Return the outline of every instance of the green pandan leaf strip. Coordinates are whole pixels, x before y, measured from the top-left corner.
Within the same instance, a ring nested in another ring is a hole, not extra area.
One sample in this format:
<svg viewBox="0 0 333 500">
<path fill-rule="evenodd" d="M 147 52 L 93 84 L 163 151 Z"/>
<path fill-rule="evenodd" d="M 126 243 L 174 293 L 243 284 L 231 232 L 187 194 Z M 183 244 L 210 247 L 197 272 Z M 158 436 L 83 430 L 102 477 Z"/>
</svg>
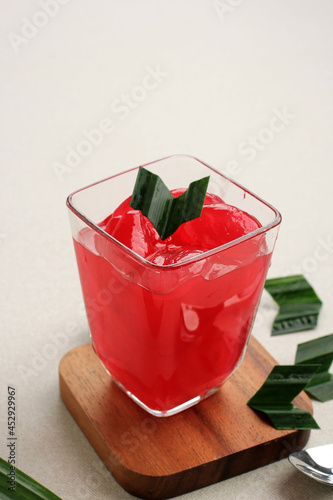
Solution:
<svg viewBox="0 0 333 500">
<path fill-rule="evenodd" d="M 319 429 L 318 425 L 312 416 L 308 411 L 296 407 L 292 402 L 295 397 L 303 390 L 318 370 L 319 366 L 315 365 L 278 365 L 274 367 L 263 384 L 247 403 L 252 408 L 265 414 L 276 429 Z"/>
<path fill-rule="evenodd" d="M 324 362 L 330 360 L 332 363 L 333 359 L 333 333 L 325 336 L 309 341 L 302 343 L 297 346 L 295 361 L 296 364 L 311 364 L 312 360 L 319 359 Z"/>
<path fill-rule="evenodd" d="M 306 364 L 308 365 L 278 365 L 274 366 L 264 383 L 249 401 L 249 405 L 263 405 L 267 406 L 271 405 L 275 406 L 291 404 L 294 399 L 305 387 L 317 371 L 319 367 L 317 364 L 312 365 Z"/>
<path fill-rule="evenodd" d="M 298 345 L 295 359 L 295 363 L 304 365 L 309 364 L 319 364 L 320 366 L 317 372 L 307 385 L 305 390 L 308 395 L 322 402 L 333 399 L 333 375 L 329 371 L 333 361 L 333 333 Z"/>
<path fill-rule="evenodd" d="M 312 398 L 317 400 L 321 402 L 325 402 L 333 399 L 333 377 L 330 373 L 330 378 L 324 382 L 322 383 L 316 383 L 318 384 L 312 386 L 306 387 L 305 392 Z"/>
<path fill-rule="evenodd" d="M 147 217 L 156 229 L 162 240 L 166 239 L 174 233 L 178 228 L 182 224 L 198 217 L 201 215 L 209 180 L 209 176 L 193 182 L 189 186 L 187 190 L 178 197 L 175 198 L 159 176 L 147 170 L 140 166 L 130 203 L 131 207 L 142 212 L 143 215 Z"/>
<path fill-rule="evenodd" d="M 266 280 L 265 287 L 279 307 L 279 311 L 274 321 L 272 331 L 272 335 L 278 335 L 306 330 L 313 329 L 317 326 L 318 318 L 322 303 L 312 287 L 306 279 L 301 275 L 291 276 Z"/>
<path fill-rule="evenodd" d="M 316 429 L 320 429 L 317 423 L 311 414 L 307 411 L 299 408 L 293 405 L 287 405 L 276 408 L 270 408 L 254 407 L 252 408 L 264 413 L 268 418 L 276 429 L 281 430 L 288 430 L 293 429 L 297 430 Z"/>
<path fill-rule="evenodd" d="M 8 500 L 14 499 L 27 500 L 61 500 L 59 497 L 30 477 L 17 468 L 14 467 L 0 457 L 0 485 L 1 499 Z"/>
</svg>

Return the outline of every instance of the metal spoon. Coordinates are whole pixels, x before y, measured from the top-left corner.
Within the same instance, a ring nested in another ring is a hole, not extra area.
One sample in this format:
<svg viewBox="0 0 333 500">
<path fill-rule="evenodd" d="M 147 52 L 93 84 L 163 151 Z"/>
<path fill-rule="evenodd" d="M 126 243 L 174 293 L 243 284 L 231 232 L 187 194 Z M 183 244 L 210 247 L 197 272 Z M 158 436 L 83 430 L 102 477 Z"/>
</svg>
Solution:
<svg viewBox="0 0 333 500">
<path fill-rule="evenodd" d="M 300 471 L 314 479 L 322 483 L 328 484 L 333 486 L 333 444 L 324 445 L 315 447 L 293 453 L 288 457 L 291 464 L 295 466 Z"/>
</svg>

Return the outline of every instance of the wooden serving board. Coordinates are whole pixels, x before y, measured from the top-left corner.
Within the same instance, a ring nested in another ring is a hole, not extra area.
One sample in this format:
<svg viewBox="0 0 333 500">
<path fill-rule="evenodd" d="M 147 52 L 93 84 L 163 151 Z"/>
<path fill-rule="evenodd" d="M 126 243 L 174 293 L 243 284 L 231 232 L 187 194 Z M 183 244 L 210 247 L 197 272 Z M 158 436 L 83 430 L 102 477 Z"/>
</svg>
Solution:
<svg viewBox="0 0 333 500">
<path fill-rule="evenodd" d="M 91 344 L 82 345 L 72 350 L 63 357 L 59 367 L 61 396 L 68 409 L 101 459 L 119 484 L 126 490 L 139 498 L 152 499 L 166 499 L 189 492 L 285 458 L 292 452 L 303 448 L 308 440 L 310 431 L 279 431 L 274 429 L 265 417 L 247 406 L 247 402 L 262 384 L 276 362 L 260 344 L 252 337 L 243 363 L 217 393 L 189 409 L 174 416 L 161 418 L 151 416 L 130 399 L 111 379 L 95 354 Z M 311 400 L 302 392 L 294 401 L 297 406 L 312 412 Z"/>
</svg>

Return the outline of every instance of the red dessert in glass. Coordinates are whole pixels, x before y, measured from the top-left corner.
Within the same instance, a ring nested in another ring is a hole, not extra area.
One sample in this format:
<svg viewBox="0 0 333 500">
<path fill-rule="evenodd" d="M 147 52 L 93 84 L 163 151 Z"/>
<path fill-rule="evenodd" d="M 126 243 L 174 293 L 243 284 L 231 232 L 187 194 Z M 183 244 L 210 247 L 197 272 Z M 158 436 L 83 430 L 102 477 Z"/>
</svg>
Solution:
<svg viewBox="0 0 333 500">
<path fill-rule="evenodd" d="M 133 188 L 136 171 L 130 171 L 74 193 L 68 200 L 72 221 L 74 244 L 93 345 L 101 361 L 117 383 L 138 403 L 151 413 L 158 416 L 170 415 L 189 407 L 215 391 L 233 372 L 241 362 L 264 284 L 281 217 L 275 209 L 228 179 L 191 157 L 176 156 L 145 166 L 162 177 L 174 167 L 177 171 L 172 192 L 175 197 L 181 194 L 190 182 L 210 172 L 212 187 L 221 193 L 207 193 L 201 217 L 180 225 L 174 234 L 162 241 L 148 219 L 129 206 L 130 196 L 107 212 L 100 197 L 103 193 L 117 191 L 117 183 L 122 176 L 129 177 L 123 184 L 129 194 Z M 91 214 L 81 212 L 79 205 L 88 212 L 93 199 L 102 209 L 92 208 Z M 182 163 L 187 164 L 182 173 Z M 237 203 L 231 204 L 233 197 Z"/>
</svg>

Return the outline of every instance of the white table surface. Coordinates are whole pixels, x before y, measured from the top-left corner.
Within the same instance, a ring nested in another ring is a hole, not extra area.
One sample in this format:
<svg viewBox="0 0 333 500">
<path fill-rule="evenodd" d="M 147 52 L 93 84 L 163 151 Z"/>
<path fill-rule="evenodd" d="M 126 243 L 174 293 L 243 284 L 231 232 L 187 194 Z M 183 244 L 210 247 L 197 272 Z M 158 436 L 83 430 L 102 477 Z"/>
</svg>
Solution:
<svg viewBox="0 0 333 500">
<path fill-rule="evenodd" d="M 180 0 L 158 1 L 18 0 L 1 0 L 1 220 L 0 235 L 1 275 L 0 456 L 7 458 L 7 385 L 15 386 L 17 394 L 17 466 L 66 500 L 132 499 L 111 477 L 62 403 L 58 387 L 58 363 L 67 350 L 88 341 L 88 332 L 64 199 L 71 191 L 128 168 L 175 153 L 187 153 L 208 162 L 275 205 L 284 216 L 269 276 L 304 273 L 324 302 L 316 330 L 272 338 L 269 333 L 274 312 L 268 297 L 264 294 L 254 334 L 281 365 L 293 363 L 297 344 L 333 332 L 332 126 L 333 122 L 332 102 L 333 75 L 332 60 L 332 31 L 333 3 L 329 0 L 251 0 Z M 332 489 L 312 481 L 295 470 L 286 459 L 260 469 L 180 497 L 187 500 L 244 499 L 332 499 Z M 315 417 L 322 430 L 312 431 L 309 446 L 333 441 L 333 401 L 313 404 Z M 100 143 L 84 149 L 85 133 L 102 126 L 104 131 Z M 65 164 L 69 148 L 80 149 L 82 155 Z"/>
</svg>

